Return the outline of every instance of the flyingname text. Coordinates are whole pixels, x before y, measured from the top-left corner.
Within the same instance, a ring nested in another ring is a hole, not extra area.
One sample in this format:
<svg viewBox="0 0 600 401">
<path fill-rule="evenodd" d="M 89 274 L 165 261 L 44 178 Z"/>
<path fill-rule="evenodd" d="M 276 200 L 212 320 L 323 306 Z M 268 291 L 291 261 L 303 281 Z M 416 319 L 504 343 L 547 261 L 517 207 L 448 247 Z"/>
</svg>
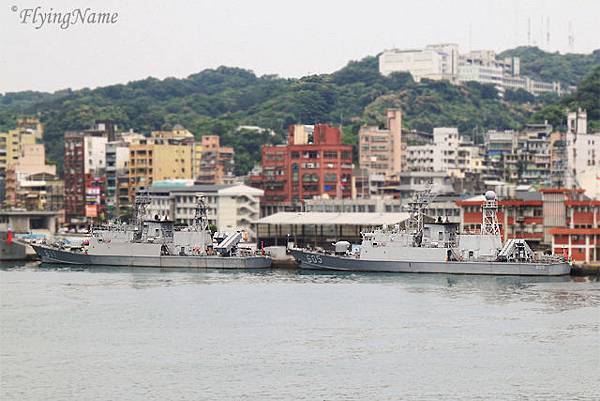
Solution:
<svg viewBox="0 0 600 401">
<path fill-rule="evenodd" d="M 18 10 L 16 6 L 12 6 L 12 12 L 18 12 L 19 20 L 21 24 L 27 24 L 31 25 L 36 29 L 40 29 L 45 26 L 55 25 L 61 29 L 65 30 L 75 25 L 110 25 L 118 23 L 119 13 L 117 12 L 95 11 L 90 8 L 75 8 L 69 11 L 55 11 L 53 7 L 46 11 L 40 6 L 33 8 L 25 8 Z"/>
</svg>

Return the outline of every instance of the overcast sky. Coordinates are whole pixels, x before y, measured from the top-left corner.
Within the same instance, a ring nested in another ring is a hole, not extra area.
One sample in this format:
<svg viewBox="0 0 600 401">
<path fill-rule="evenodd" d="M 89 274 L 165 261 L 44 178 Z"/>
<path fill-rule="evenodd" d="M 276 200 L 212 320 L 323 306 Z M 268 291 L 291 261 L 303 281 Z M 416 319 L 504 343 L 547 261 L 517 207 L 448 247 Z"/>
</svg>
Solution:
<svg viewBox="0 0 600 401">
<path fill-rule="evenodd" d="M 528 19 L 532 26 L 531 42 L 551 51 L 567 52 L 571 50 L 568 39 L 570 20 L 575 39 L 572 51 L 586 54 L 600 47 L 600 1 L 596 0 L 411 0 L 328 1 L 324 0 L 128 0 L 3 0 L 0 9 L 0 92 L 27 90 L 53 91 L 64 88 L 96 87 L 149 77 L 185 77 L 200 70 L 224 65 L 248 68 L 259 74 L 276 74 L 287 77 L 296 77 L 312 73 L 332 72 L 352 60 L 375 54 L 386 48 L 413 48 L 432 43 L 450 42 L 459 43 L 462 52 L 472 49 L 493 49 L 498 51 L 528 43 Z M 118 12 L 117 22 L 112 25 L 76 25 L 63 30 L 56 25 L 45 25 L 37 30 L 32 22 L 20 23 L 23 10 L 41 5 L 42 11 L 70 11 L 75 8 Z M 545 39 L 549 21 L 550 43 Z"/>
</svg>

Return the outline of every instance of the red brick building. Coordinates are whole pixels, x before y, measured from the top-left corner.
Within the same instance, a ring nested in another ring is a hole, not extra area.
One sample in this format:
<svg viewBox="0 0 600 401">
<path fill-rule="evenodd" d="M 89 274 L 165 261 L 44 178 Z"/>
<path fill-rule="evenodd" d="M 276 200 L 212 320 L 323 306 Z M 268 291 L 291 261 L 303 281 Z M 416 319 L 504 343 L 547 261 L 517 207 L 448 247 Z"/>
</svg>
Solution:
<svg viewBox="0 0 600 401">
<path fill-rule="evenodd" d="M 341 133 L 339 129 L 326 124 L 318 124 L 313 127 L 300 125 L 290 126 L 288 130 L 288 144 L 276 146 L 262 146 L 262 175 L 250 177 L 252 185 L 263 189 L 265 193 L 261 205 L 264 215 L 269 215 L 278 211 L 300 209 L 303 200 L 326 194 L 333 198 L 350 198 L 352 194 L 352 146 L 341 144 Z"/>
<path fill-rule="evenodd" d="M 600 200 L 572 200 L 570 199 L 565 201 L 566 213 L 566 225 L 563 227 L 555 227 L 550 230 L 552 237 L 552 249 L 555 254 L 562 254 L 568 257 L 576 263 L 600 263 Z"/>
<path fill-rule="evenodd" d="M 105 164 L 106 158 L 105 145 L 107 141 L 107 132 L 95 130 L 81 132 L 66 132 L 64 136 L 64 162 L 65 216 L 68 223 L 76 225 L 87 224 L 89 218 L 97 218 L 102 211 L 101 202 L 105 194 L 96 192 L 105 190 L 105 185 L 101 185 L 97 182 L 104 182 L 105 176 Z M 91 205 L 97 205 L 93 209 Z M 94 202 L 98 198 L 98 203 Z"/>
</svg>

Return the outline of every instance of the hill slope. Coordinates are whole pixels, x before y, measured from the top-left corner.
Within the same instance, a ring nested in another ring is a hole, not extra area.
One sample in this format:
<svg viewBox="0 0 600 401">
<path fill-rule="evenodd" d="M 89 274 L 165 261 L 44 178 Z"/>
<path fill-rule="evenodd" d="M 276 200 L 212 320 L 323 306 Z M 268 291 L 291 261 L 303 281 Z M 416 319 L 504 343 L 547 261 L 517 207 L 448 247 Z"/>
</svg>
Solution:
<svg viewBox="0 0 600 401">
<path fill-rule="evenodd" d="M 595 66 L 600 65 L 600 49 L 595 50 L 590 54 L 563 54 L 546 52 L 536 47 L 523 47 L 507 50 L 499 54 L 499 57 L 504 57 L 515 56 L 520 57 L 521 69 L 521 75 L 528 76 L 537 80 L 548 81 L 557 81 L 567 85 L 577 85 L 582 78 L 590 73 Z"/>
<path fill-rule="evenodd" d="M 377 57 L 367 57 L 359 61 L 354 61 L 334 73 L 308 76 L 298 79 L 287 79 L 274 76 L 257 76 L 250 71 L 227 67 L 206 70 L 183 79 L 169 78 L 162 80 L 152 78 L 94 89 L 66 90 L 51 94 L 35 92 L 9 93 L 0 97 L 0 130 L 14 127 L 16 118 L 23 115 L 38 115 L 46 127 L 46 142 L 50 159 L 62 165 L 62 140 L 64 131 L 88 128 L 94 120 L 108 118 L 116 120 L 123 129 L 131 128 L 143 132 L 165 128 L 180 123 L 197 135 L 212 133 L 220 135 L 224 145 L 235 146 L 238 174 L 246 173 L 259 158 L 261 144 L 282 142 L 289 124 L 327 122 L 344 125 L 345 142 L 355 144 L 359 126 L 364 123 L 382 124 L 383 110 L 387 107 L 400 107 L 404 112 L 404 124 L 407 128 L 430 131 L 434 126 L 457 126 L 462 133 L 492 129 L 516 128 L 533 117 L 544 119 L 540 113 L 549 101 L 556 103 L 558 98 L 534 99 L 530 96 L 507 96 L 505 100 L 499 99 L 496 90 L 491 86 L 472 83 L 458 87 L 445 82 L 424 80 L 416 84 L 408 73 L 398 73 L 386 78 L 378 74 Z M 257 125 L 275 130 L 278 136 L 237 134 L 235 128 L 241 125 Z"/>
</svg>

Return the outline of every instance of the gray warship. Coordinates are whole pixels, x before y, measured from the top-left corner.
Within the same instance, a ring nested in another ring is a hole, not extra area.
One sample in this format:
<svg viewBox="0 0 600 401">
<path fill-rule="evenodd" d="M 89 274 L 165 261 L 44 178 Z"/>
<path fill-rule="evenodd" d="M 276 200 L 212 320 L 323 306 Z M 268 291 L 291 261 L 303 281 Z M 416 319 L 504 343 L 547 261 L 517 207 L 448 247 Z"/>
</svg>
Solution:
<svg viewBox="0 0 600 401">
<path fill-rule="evenodd" d="M 482 207 L 482 222 L 480 234 L 459 234 L 459 225 L 440 219 L 432 223 L 425 223 L 425 210 L 432 199 L 431 188 L 417 195 L 410 205 L 410 218 L 402 228 L 397 224 L 390 226 L 384 226 L 368 232 L 362 232 L 362 242 L 359 249 L 353 251 L 348 241 L 339 241 L 333 244 L 334 252 L 294 248 L 290 251 L 302 269 L 369 272 L 431 273 L 494 275 L 545 276 L 557 276 L 570 274 L 571 266 L 562 257 L 554 255 L 544 255 L 536 256 L 524 239 L 512 239 L 502 242 L 497 216 L 498 205 L 496 195 L 492 190 L 485 193 L 485 201 Z"/>
<path fill-rule="evenodd" d="M 242 232 L 218 236 L 218 242 L 214 240 L 208 227 L 205 204 L 202 198 L 198 197 L 193 221 L 191 225 L 177 229 L 172 221 L 162 220 L 157 216 L 153 219 L 147 219 L 147 207 L 150 202 L 147 194 L 139 194 L 136 198 L 133 224 L 124 224 L 112 223 L 105 227 L 93 228 L 89 240 L 82 245 L 70 246 L 62 242 L 31 245 L 43 263 L 100 266 L 215 269 L 255 269 L 270 268 L 271 260 L 265 256 L 239 246 L 244 236 Z"/>
</svg>

